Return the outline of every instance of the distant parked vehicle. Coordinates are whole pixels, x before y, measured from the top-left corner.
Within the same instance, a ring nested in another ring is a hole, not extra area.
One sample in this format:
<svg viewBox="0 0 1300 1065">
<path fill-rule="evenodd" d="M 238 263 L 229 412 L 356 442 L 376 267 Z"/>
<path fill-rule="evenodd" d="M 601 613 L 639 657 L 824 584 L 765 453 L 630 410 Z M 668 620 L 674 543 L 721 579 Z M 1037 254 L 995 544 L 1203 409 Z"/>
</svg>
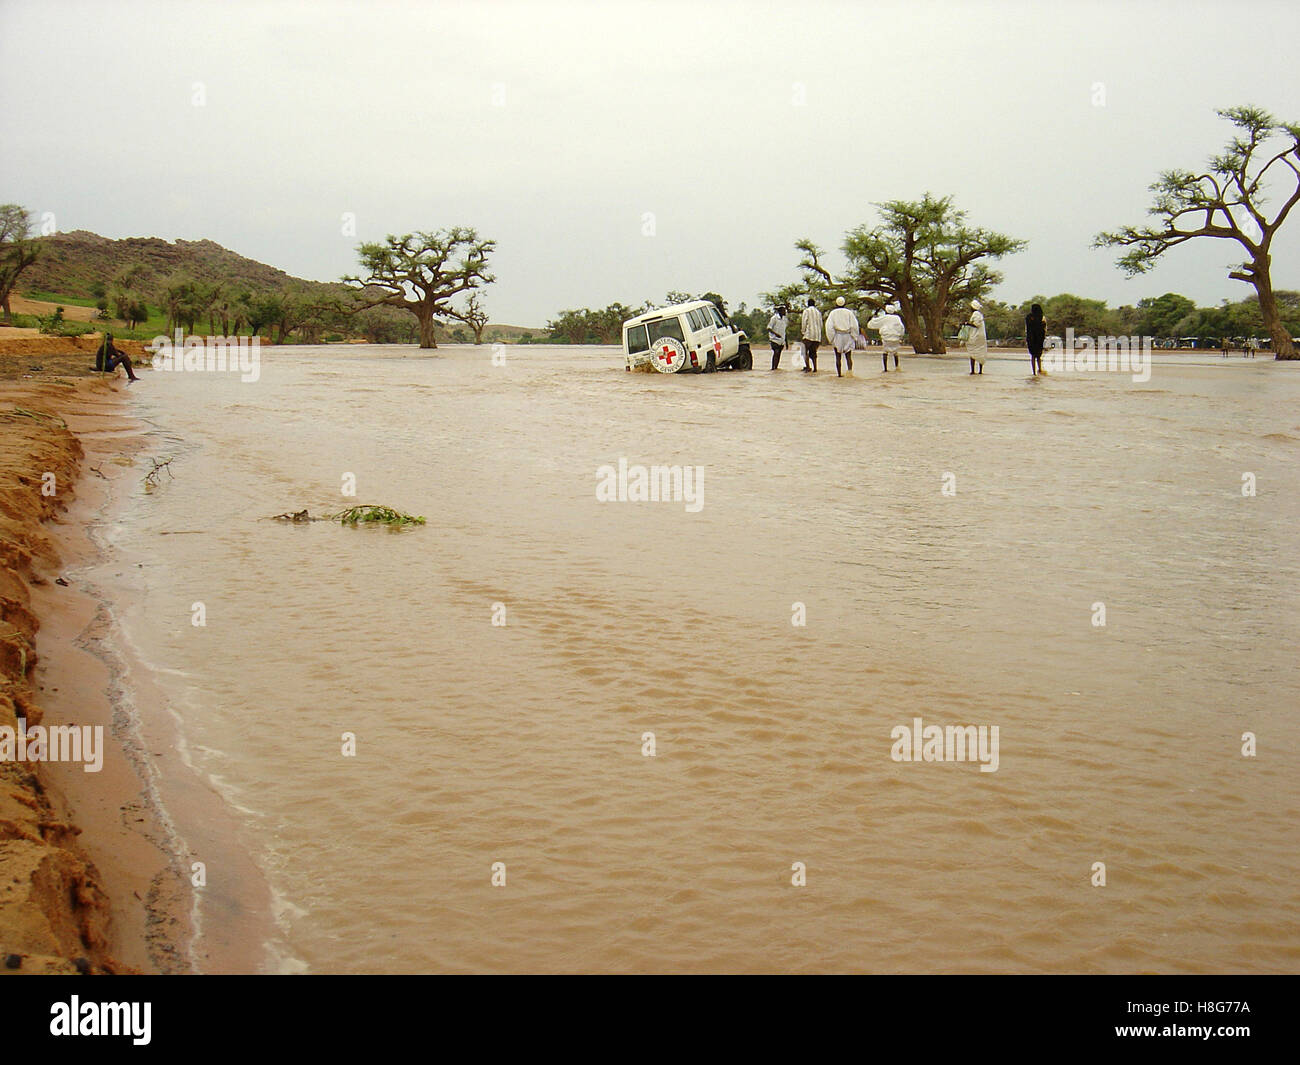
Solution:
<svg viewBox="0 0 1300 1065">
<path fill-rule="evenodd" d="M 749 341 L 745 333 L 725 318 L 713 303 L 701 299 L 650 310 L 623 323 L 623 346 L 626 370 L 651 368 L 660 373 L 694 372 L 705 373 L 720 370 L 751 370 L 753 365 Z"/>
</svg>

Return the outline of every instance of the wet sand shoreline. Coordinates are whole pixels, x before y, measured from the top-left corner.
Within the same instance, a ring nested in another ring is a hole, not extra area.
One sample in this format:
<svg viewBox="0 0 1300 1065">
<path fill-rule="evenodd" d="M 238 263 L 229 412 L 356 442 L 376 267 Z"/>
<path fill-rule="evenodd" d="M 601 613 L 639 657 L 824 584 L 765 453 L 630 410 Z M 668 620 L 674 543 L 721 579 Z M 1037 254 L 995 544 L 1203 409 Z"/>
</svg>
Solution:
<svg viewBox="0 0 1300 1065">
<path fill-rule="evenodd" d="M 39 660 L 29 677 L 34 703 L 43 710 L 45 725 L 101 726 L 105 747 L 101 771 L 88 773 L 81 763 L 42 762 L 29 774 L 33 792 L 46 795 L 71 841 L 57 861 L 85 871 L 87 924 L 103 930 L 79 935 L 97 946 L 97 954 L 65 934 L 56 946 L 40 934 L 42 919 L 56 927 L 68 918 L 58 910 L 59 893 L 35 899 L 19 914 L 0 896 L 0 954 L 24 957 L 16 972 L 85 970 L 75 959 L 87 954 L 91 971 L 161 973 L 257 971 L 270 919 L 259 874 L 218 796 L 188 767 L 176 723 L 120 626 L 123 586 L 106 587 L 129 566 L 112 543 L 115 524 L 125 507 L 149 445 L 146 426 L 131 414 L 123 379 L 43 377 L 0 383 L 0 411 L 31 410 L 57 440 L 67 473 L 58 473 L 57 511 L 37 530 L 49 543 L 48 555 L 31 568 L 30 606 Z M 2 466 L 21 481 L 41 474 L 30 466 L 52 465 L 45 455 L 29 455 L 23 471 L 21 457 L 33 418 L 0 419 L 7 444 Z M 20 875 L 0 810 L 0 883 Z M 222 918 L 203 927 L 200 894 Z M 203 860 L 204 886 L 191 887 L 196 861 Z M 10 765 L 10 773 L 27 773 L 27 766 Z"/>
</svg>

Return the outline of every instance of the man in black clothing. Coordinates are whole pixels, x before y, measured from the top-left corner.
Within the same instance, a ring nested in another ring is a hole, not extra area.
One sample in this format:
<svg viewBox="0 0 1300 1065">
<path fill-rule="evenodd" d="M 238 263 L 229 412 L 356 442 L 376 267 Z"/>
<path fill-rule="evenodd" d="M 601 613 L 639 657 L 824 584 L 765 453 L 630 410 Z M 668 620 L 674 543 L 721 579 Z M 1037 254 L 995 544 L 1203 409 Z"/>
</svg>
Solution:
<svg viewBox="0 0 1300 1065">
<path fill-rule="evenodd" d="M 1027 347 L 1031 356 L 1031 372 L 1035 376 L 1042 372 L 1042 365 L 1041 358 L 1044 347 L 1046 334 L 1045 321 L 1041 305 L 1034 303 L 1031 309 L 1031 313 L 1025 317 Z"/>
<path fill-rule="evenodd" d="M 129 357 L 123 352 L 114 346 L 112 332 L 106 332 L 96 356 L 96 364 L 95 368 L 97 372 L 113 373 L 119 365 L 125 368 L 129 381 L 133 383 L 138 380 L 133 371 L 133 365 Z"/>
</svg>

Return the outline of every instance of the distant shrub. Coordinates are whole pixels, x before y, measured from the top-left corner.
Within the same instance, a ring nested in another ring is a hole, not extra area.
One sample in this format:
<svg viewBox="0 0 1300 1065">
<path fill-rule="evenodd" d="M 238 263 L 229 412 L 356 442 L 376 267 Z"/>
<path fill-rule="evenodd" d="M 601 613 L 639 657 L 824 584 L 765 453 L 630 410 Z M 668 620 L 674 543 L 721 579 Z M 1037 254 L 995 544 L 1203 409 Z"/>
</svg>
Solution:
<svg viewBox="0 0 1300 1065">
<path fill-rule="evenodd" d="M 64 310 L 63 306 L 58 306 L 53 314 L 48 316 L 38 316 L 40 334 L 57 335 L 61 333 L 64 322 Z"/>
</svg>

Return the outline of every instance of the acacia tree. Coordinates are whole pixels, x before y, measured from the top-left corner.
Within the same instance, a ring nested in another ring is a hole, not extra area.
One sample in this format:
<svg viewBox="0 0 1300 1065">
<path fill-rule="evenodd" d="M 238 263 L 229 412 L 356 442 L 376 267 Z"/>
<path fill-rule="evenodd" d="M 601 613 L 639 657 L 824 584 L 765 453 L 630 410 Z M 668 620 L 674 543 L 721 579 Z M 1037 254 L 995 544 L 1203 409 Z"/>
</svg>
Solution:
<svg viewBox="0 0 1300 1065">
<path fill-rule="evenodd" d="M 355 313 L 352 317 L 352 327 L 358 331 L 371 343 L 384 344 L 412 343 L 418 340 L 418 324 L 408 315 L 389 307 L 375 307 Z"/>
<path fill-rule="evenodd" d="M 248 324 L 251 336 L 257 336 L 265 327 L 269 340 L 271 335 L 270 327 L 284 318 L 283 296 L 274 292 L 266 292 L 254 293 L 246 290 L 241 292 L 237 298 L 237 322 L 241 321 Z"/>
<path fill-rule="evenodd" d="M 31 235 L 31 226 L 27 210 L 19 204 L 0 204 L 0 306 L 6 323 L 11 322 L 10 296 L 19 276 L 38 259 L 41 247 Z"/>
<path fill-rule="evenodd" d="M 217 285 L 212 303 L 209 309 L 209 314 L 213 320 L 212 333 L 216 335 L 228 336 L 237 334 L 239 329 L 238 293 L 234 290 L 234 282 L 228 280 Z M 221 327 L 219 333 L 215 326 L 218 321 Z M 232 334 L 232 323 L 235 329 Z"/>
<path fill-rule="evenodd" d="M 1269 332 L 1277 359 L 1300 359 L 1291 337 L 1280 318 L 1270 275 L 1272 239 L 1300 197 L 1300 124 L 1279 122 L 1268 112 L 1255 107 L 1241 106 L 1215 111 L 1237 127 L 1223 153 L 1212 157 L 1204 174 L 1181 170 L 1164 171 L 1149 188 L 1155 200 L 1147 212 L 1159 220 L 1154 226 L 1126 226 L 1116 231 L 1098 234 L 1093 245 L 1131 248 L 1117 262 L 1129 277 L 1149 271 L 1166 251 L 1190 240 L 1203 237 L 1234 241 L 1246 251 L 1247 259 L 1229 271 L 1229 277 L 1255 286 L 1264 327 Z M 1268 199 L 1263 184 L 1268 172 L 1280 163 L 1291 173 L 1278 169 L 1286 184 L 1295 184 L 1271 221 L 1261 210 Z M 1279 134 L 1282 146 L 1275 150 Z"/>
<path fill-rule="evenodd" d="M 222 281 L 216 281 L 203 286 L 203 300 L 205 313 L 209 323 L 209 335 L 227 335 L 226 332 L 218 333 L 216 326 L 217 321 L 222 318 L 222 313 L 226 300 L 226 283 Z"/>
<path fill-rule="evenodd" d="M 170 335 L 178 326 L 183 326 L 186 333 L 194 334 L 196 322 L 204 316 L 207 310 L 204 285 L 188 275 L 178 272 L 167 279 L 163 284 L 161 295 L 164 310 L 167 318 L 166 329 Z"/>
<path fill-rule="evenodd" d="M 495 241 L 481 238 L 471 227 L 453 227 L 432 232 L 423 231 L 398 237 L 390 234 L 384 242 L 362 243 L 357 250 L 365 276 L 345 276 L 343 282 L 358 288 L 353 311 L 381 305 L 403 308 L 416 316 L 419 325 L 419 347 L 437 348 L 434 327 L 439 316 L 456 317 L 450 305 L 451 298 L 496 280 L 487 270 L 487 257 L 496 247 Z"/>
<path fill-rule="evenodd" d="M 621 342 L 622 323 L 642 312 L 616 301 L 602 309 L 565 310 L 553 321 L 548 322 L 547 328 L 553 338 L 564 340 L 573 345 L 586 343 L 590 337 L 594 337 L 597 344 L 609 344 Z"/>
<path fill-rule="evenodd" d="M 1141 314 L 1139 318 L 1140 331 L 1159 337 L 1176 336 L 1178 323 L 1196 307 L 1193 300 L 1176 293 L 1166 293 L 1159 297 L 1139 299 L 1137 309 Z"/>
<path fill-rule="evenodd" d="M 586 310 L 565 310 L 560 312 L 557 318 L 547 323 L 547 328 L 552 338 L 563 340 L 575 345 L 584 343 L 589 331 L 589 317 L 591 312 Z"/>
<path fill-rule="evenodd" d="M 144 302 L 142 292 L 145 269 L 142 264 L 136 263 L 123 268 L 112 277 L 106 289 L 107 299 L 115 312 L 115 316 L 126 324 L 128 329 L 132 329 L 147 318 L 147 307 Z"/>
<path fill-rule="evenodd" d="M 481 295 L 477 292 L 471 292 L 467 297 L 464 311 L 448 311 L 450 316 L 468 325 L 474 334 L 474 345 L 482 344 L 482 335 L 489 321 L 489 315 L 483 307 Z"/>
<path fill-rule="evenodd" d="M 727 310 L 727 301 L 716 292 L 704 292 L 696 298 L 708 301 L 715 305 L 724 318 L 729 318 Z"/>
<path fill-rule="evenodd" d="M 877 204 L 883 220 L 876 227 L 858 226 L 847 234 L 842 249 L 848 260 L 847 270 L 837 279 L 821 262 L 822 249 L 808 239 L 797 241 L 796 248 L 805 254 L 798 265 L 804 276 L 803 286 L 786 286 L 768 298 L 796 309 L 803 301 L 798 298 L 804 291 L 818 301 L 828 301 L 840 295 L 855 302 L 865 296 L 876 307 L 895 299 L 916 353 L 945 353 L 944 327 L 950 306 L 984 296 L 1002 277 L 982 260 L 995 259 L 1020 251 L 1027 242 L 966 223 L 966 213 L 953 208 L 952 197 L 936 198 L 927 192 L 921 201 L 893 201 Z"/>
<path fill-rule="evenodd" d="M 602 309 L 587 312 L 588 330 L 595 335 L 600 344 L 611 344 L 621 342 L 623 322 L 636 316 L 636 312 L 620 302 L 615 302 Z"/>
</svg>

